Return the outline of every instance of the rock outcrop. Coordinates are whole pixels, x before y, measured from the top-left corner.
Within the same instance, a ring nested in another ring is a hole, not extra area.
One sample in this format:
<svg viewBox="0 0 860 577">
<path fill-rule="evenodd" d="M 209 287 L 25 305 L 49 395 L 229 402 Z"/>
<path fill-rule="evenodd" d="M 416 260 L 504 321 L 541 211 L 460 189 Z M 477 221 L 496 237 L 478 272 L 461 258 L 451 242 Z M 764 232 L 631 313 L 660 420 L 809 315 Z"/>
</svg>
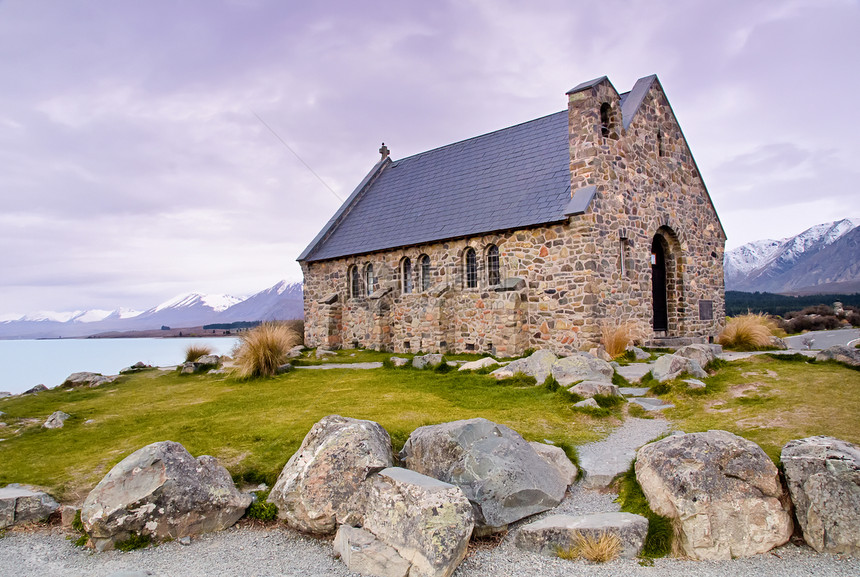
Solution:
<svg viewBox="0 0 860 577">
<path fill-rule="evenodd" d="M 633 558 L 639 555 L 643 548 L 649 525 L 647 518 L 632 513 L 614 512 L 579 516 L 563 515 L 553 515 L 521 527 L 514 536 L 514 543 L 518 548 L 547 556 L 556 556 L 559 550 L 570 550 L 576 547 L 580 536 L 596 538 L 604 534 L 618 537 L 622 545 L 620 554 L 621 558 Z"/>
<path fill-rule="evenodd" d="M 43 384 L 39 384 L 23 392 L 22 395 L 33 394 L 35 394 L 41 392 L 47 391 L 49 389 Z"/>
<path fill-rule="evenodd" d="M 674 379 L 684 374 L 697 378 L 704 378 L 708 376 L 699 363 L 693 359 L 675 354 L 668 354 L 660 357 L 656 360 L 652 368 L 652 375 L 656 381 L 663 382 Z"/>
<path fill-rule="evenodd" d="M 227 470 L 212 457 L 204 455 L 194 459 L 181 444 L 170 441 L 164 441 L 151 444 L 131 454 L 115 466 L 90 493 L 83 504 L 81 518 L 92 545 L 99 551 L 112 549 L 117 542 L 126 540 L 134 534 L 147 535 L 157 540 L 169 538 L 176 539 L 192 535 L 220 530 L 230 527 L 242 516 L 252 500 L 250 496 L 237 491 Z"/>
<path fill-rule="evenodd" d="M 557 469 L 549 465 L 518 433 L 508 427 L 480 418 L 419 427 L 409 437 L 400 455 L 407 468 L 460 487 L 474 508 L 476 524 L 481 534 L 501 530 L 510 523 L 530 515 L 550 509 L 561 501 L 568 485 L 567 480 Z"/>
<path fill-rule="evenodd" d="M 674 435 L 639 449 L 635 466 L 636 476 L 652 510 L 673 520 L 679 545 L 685 555 L 698 559 L 726 559 L 756 555 L 786 542 L 792 534 L 792 523 L 776 467 L 763 451 L 755 444 L 725 431 L 709 431 L 704 433 Z"/>
<path fill-rule="evenodd" d="M 552 367 L 552 375 L 561 386 L 568 386 L 578 381 L 592 381 L 611 382 L 614 370 L 610 364 L 587 353 L 581 352 L 559 359 Z"/>
<path fill-rule="evenodd" d="M 43 424 L 42 426 L 43 428 L 52 429 L 62 428 L 66 420 L 72 416 L 62 411 L 56 411 L 51 414 Z"/>
<path fill-rule="evenodd" d="M 704 344 L 690 344 L 692 345 L 687 345 L 675 351 L 674 355 L 688 358 L 694 360 L 703 369 L 717 357 L 714 350 L 714 345 Z"/>
<path fill-rule="evenodd" d="M 59 508 L 59 504 L 49 495 L 32 487 L 13 483 L 0 489 L 0 529 L 14 525 L 37 521 L 47 518 Z"/>
<path fill-rule="evenodd" d="M 96 387 L 100 385 L 112 382 L 116 377 L 105 376 L 98 373 L 88 372 L 76 372 L 68 376 L 60 386 L 64 388 L 72 388 L 81 386 Z"/>
<path fill-rule="evenodd" d="M 390 438 L 387 432 L 375 422 L 330 415 L 317 422 L 306 436 L 297 452 L 289 459 L 268 497 L 268 501 L 276 504 L 279 509 L 279 517 L 293 527 L 302 531 L 319 534 L 335 533 L 336 527 L 336 514 L 344 507 L 355 492 L 370 474 L 393 465 L 393 458 Z"/>
<path fill-rule="evenodd" d="M 852 348 L 845 346 L 832 346 L 816 354 L 815 361 L 823 361 L 832 360 L 852 366 L 860 366 L 860 349 Z"/>
<path fill-rule="evenodd" d="M 387 468 L 370 477 L 353 496 L 348 512 L 338 518 L 349 524 L 360 524 L 364 532 L 358 534 L 342 527 L 339 531 L 335 546 L 351 570 L 358 571 L 361 565 L 366 565 L 365 554 L 354 559 L 351 554 L 343 555 L 346 548 L 370 551 L 375 549 L 381 551 L 381 556 L 375 560 L 385 566 L 376 568 L 380 572 L 367 574 L 418 577 L 449 577 L 465 556 L 474 525 L 472 508 L 461 488 L 403 468 Z M 393 549 L 406 564 L 407 572 L 403 572 L 404 563 L 392 556 L 386 548 L 376 544 L 370 537 Z"/>
<path fill-rule="evenodd" d="M 489 367 L 499 365 L 499 362 L 494 359 L 490 357 L 486 357 L 478 360 L 465 363 L 459 367 L 458 371 L 474 370 L 478 370 Z"/>
<path fill-rule="evenodd" d="M 442 364 L 443 360 L 443 355 L 438 353 L 433 353 L 414 357 L 413 356 L 412 363 L 413 368 L 422 369 L 427 367 L 434 368 Z"/>
<path fill-rule="evenodd" d="M 807 543 L 819 552 L 837 553 L 860 556 L 860 446 L 828 436 L 816 436 L 803 439 L 790 441 L 781 451 L 781 460 L 798 522 Z"/>
</svg>

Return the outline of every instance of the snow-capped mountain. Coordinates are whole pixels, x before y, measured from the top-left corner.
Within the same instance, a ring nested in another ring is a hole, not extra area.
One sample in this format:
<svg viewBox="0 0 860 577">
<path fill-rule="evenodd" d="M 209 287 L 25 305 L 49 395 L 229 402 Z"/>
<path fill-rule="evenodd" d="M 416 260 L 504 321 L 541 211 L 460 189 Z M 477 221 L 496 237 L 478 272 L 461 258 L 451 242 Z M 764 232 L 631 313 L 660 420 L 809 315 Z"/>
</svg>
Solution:
<svg viewBox="0 0 860 577">
<path fill-rule="evenodd" d="M 851 247 L 850 238 L 859 235 L 860 219 L 844 219 L 814 226 L 795 236 L 779 240 L 764 240 L 752 242 L 727 252 L 724 262 L 726 289 L 751 292 L 808 292 L 818 287 L 829 292 L 844 290 L 852 291 L 846 286 L 839 287 L 838 283 L 852 283 L 860 280 L 860 276 L 855 269 L 860 258 L 860 253 Z"/>
<path fill-rule="evenodd" d="M 282 320 L 301 318 L 303 314 L 302 284 L 282 281 L 274 286 L 244 299 L 227 295 L 207 295 L 199 293 L 182 294 L 144 311 L 122 308 L 112 311 L 96 309 L 83 311 L 63 312 L 43 311 L 0 322 L 0 338 L 49 338 L 85 336 L 101 332 L 158 329 L 162 326 L 189 327 L 215 323 L 228 323 L 237 321 Z"/>
</svg>

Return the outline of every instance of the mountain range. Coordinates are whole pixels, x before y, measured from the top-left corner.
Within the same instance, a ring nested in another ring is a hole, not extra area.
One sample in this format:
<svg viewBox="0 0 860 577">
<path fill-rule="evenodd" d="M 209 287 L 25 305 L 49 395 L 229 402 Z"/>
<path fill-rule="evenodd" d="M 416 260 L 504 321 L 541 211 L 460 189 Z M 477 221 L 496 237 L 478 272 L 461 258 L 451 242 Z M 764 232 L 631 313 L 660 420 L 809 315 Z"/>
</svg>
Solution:
<svg viewBox="0 0 860 577">
<path fill-rule="evenodd" d="M 860 292 L 860 219 L 845 219 L 814 226 L 795 236 L 778 240 L 767 239 L 752 242 L 726 252 L 724 262 L 726 290 L 791 294 L 842 293 Z"/>
<path fill-rule="evenodd" d="M 229 323 L 239 321 L 257 321 L 299 319 L 303 317 L 302 284 L 282 281 L 271 287 L 246 298 L 241 298 L 225 295 L 183 294 L 144 311 L 135 311 L 130 309 L 77 311 L 60 313 L 52 312 L 35 313 L 16 319 L 0 322 L 0 338 L 19 338 L 24 339 L 86 336 L 102 332 L 158 329 L 163 326 L 190 327 L 216 323 Z"/>
</svg>

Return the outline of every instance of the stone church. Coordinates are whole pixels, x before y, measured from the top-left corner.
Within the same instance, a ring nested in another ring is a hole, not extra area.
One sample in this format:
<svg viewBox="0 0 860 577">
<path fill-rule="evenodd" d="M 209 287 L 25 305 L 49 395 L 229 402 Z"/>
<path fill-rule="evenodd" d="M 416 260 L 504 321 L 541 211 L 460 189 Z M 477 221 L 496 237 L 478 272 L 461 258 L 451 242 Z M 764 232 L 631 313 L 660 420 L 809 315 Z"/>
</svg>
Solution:
<svg viewBox="0 0 860 577">
<path fill-rule="evenodd" d="M 303 271 L 306 346 L 336 348 L 360 347 L 401 352 L 483 352 L 510 357 L 530 348 L 549 349 L 561 354 L 590 348 L 600 342 L 602 327 L 629 324 L 641 343 L 709 342 L 724 325 L 723 253 L 726 237 L 690 149 L 656 75 L 638 79 L 631 91 L 619 94 L 606 76 L 580 84 L 567 93 L 567 110 L 398 160 L 392 160 L 385 145 L 380 150 L 382 157 L 298 259 Z"/>
</svg>

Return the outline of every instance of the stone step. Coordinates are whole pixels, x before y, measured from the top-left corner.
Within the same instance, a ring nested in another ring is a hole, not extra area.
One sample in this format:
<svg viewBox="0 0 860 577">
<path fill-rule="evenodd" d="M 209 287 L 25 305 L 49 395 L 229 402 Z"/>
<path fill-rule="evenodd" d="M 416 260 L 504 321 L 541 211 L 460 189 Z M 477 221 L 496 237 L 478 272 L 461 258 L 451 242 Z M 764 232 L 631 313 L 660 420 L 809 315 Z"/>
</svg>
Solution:
<svg viewBox="0 0 860 577">
<path fill-rule="evenodd" d="M 560 515 L 553 515 L 521 527 L 514 536 L 514 543 L 518 548 L 547 556 L 557 556 L 560 550 L 569 551 L 575 548 L 581 536 L 597 538 L 605 534 L 615 535 L 621 542 L 620 557 L 629 559 L 638 556 L 642 551 L 648 528 L 648 520 L 644 517 L 631 513 L 616 512 L 592 514 L 582 516 Z"/>
<path fill-rule="evenodd" d="M 667 421 L 652 419 L 641 419 L 629 417 L 622 426 L 611 433 L 605 440 L 580 446 L 579 449 L 580 465 L 586 476 L 581 483 L 584 488 L 603 488 L 609 485 L 616 476 L 628 470 L 635 456 L 638 448 L 648 442 L 667 432 L 669 428 Z"/>
<path fill-rule="evenodd" d="M 644 398 L 633 398 L 629 399 L 629 402 L 637 404 L 647 411 L 658 411 L 670 408 L 674 408 L 675 405 L 666 402 L 660 399 L 642 397 Z"/>
<path fill-rule="evenodd" d="M 620 387 L 619 390 L 623 396 L 628 397 L 641 397 L 645 395 L 650 389 L 647 387 Z"/>
</svg>

